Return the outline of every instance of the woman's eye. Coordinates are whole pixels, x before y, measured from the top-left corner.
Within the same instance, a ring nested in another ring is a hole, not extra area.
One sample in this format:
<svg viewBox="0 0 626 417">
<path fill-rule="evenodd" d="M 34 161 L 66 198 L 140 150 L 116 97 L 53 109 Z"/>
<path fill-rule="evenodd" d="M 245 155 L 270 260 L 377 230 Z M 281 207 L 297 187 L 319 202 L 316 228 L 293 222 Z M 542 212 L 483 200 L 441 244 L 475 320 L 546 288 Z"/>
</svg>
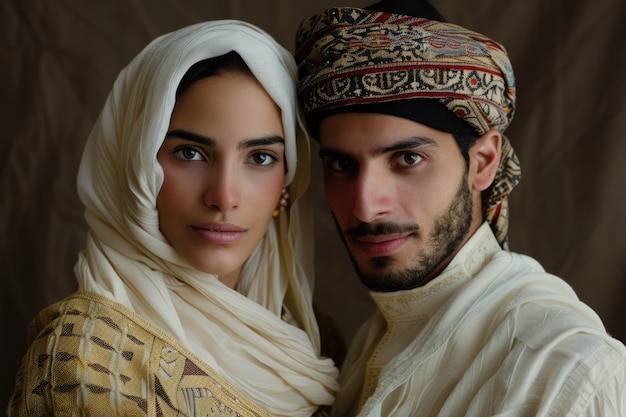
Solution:
<svg viewBox="0 0 626 417">
<path fill-rule="evenodd" d="M 249 162 L 256 165 L 265 166 L 271 165 L 277 161 L 277 158 L 272 155 L 262 152 L 252 154 L 249 158 Z"/>
<path fill-rule="evenodd" d="M 410 152 L 406 152 L 401 154 L 396 157 L 395 161 L 399 166 L 404 167 L 411 167 L 417 165 L 423 158 L 422 156 L 416 153 Z"/>
<path fill-rule="evenodd" d="M 193 147 L 188 146 L 184 146 L 179 148 L 175 150 L 174 155 L 178 158 L 182 160 L 188 161 L 201 160 L 205 159 L 200 151 Z"/>
</svg>

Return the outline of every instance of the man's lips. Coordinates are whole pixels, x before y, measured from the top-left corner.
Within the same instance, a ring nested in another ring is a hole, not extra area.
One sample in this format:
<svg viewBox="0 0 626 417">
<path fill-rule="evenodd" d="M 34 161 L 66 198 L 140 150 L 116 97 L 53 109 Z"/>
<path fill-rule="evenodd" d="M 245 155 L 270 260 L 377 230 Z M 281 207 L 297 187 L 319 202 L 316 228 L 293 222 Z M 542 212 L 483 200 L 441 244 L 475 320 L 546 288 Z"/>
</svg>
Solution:
<svg viewBox="0 0 626 417">
<path fill-rule="evenodd" d="M 224 244 L 232 243 L 238 240 L 244 236 L 247 230 L 231 223 L 205 223 L 203 224 L 199 224 L 191 225 L 191 229 L 207 241 L 211 243 Z"/>
<path fill-rule="evenodd" d="M 395 251 L 405 243 L 410 238 L 411 234 L 395 234 L 391 235 L 369 235 L 349 238 L 349 241 L 361 252 L 370 257 L 383 256 L 389 255 Z"/>
</svg>

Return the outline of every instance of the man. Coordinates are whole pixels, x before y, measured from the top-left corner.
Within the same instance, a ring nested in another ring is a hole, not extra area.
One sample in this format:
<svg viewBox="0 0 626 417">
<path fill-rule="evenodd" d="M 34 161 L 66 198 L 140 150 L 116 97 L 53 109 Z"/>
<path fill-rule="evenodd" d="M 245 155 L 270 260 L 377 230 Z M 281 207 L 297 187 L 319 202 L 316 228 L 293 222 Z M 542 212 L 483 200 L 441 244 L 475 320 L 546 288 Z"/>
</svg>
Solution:
<svg viewBox="0 0 626 417">
<path fill-rule="evenodd" d="M 427 2 L 390 0 L 366 8 L 332 8 L 302 22 L 296 38 L 296 56 L 299 66 L 299 96 L 312 135 L 319 139 L 326 196 L 360 279 L 370 290 L 378 309 L 357 333 L 342 369 L 340 390 L 333 410 L 335 416 L 626 416 L 626 348 L 607 334 L 598 316 L 578 299 L 566 282 L 545 272 L 534 259 L 507 251 L 508 194 L 520 179 L 519 163 L 508 139 L 503 134 L 515 112 L 515 86 L 511 64 L 503 47 L 484 36 L 449 23 Z"/>
</svg>

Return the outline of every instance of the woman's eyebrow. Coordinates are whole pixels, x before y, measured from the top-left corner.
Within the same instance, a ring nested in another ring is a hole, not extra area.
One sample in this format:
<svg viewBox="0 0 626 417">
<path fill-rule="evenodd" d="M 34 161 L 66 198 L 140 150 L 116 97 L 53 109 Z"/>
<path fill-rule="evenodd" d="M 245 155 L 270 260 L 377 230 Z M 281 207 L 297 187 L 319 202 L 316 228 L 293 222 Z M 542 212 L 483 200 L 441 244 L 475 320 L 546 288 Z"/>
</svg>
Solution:
<svg viewBox="0 0 626 417">
<path fill-rule="evenodd" d="M 172 131 L 166 133 L 166 138 L 170 138 L 174 137 L 191 141 L 204 145 L 212 147 L 216 147 L 216 142 L 214 139 L 201 135 L 184 130 L 180 129 L 176 129 Z"/>
<path fill-rule="evenodd" d="M 217 146 L 217 142 L 215 139 L 181 129 L 176 129 L 166 133 L 166 138 L 177 138 L 192 141 L 206 146 L 213 147 Z M 253 139 L 245 140 L 238 144 L 238 149 L 244 149 L 259 146 L 270 146 L 276 144 L 284 144 L 285 140 L 281 137 L 277 135 L 269 135 L 271 136 L 257 138 Z"/>
<path fill-rule="evenodd" d="M 269 146 L 277 144 L 285 144 L 285 140 L 281 137 L 277 135 L 271 135 L 269 136 L 246 140 L 238 144 L 238 149 L 244 149 L 259 146 Z"/>
</svg>

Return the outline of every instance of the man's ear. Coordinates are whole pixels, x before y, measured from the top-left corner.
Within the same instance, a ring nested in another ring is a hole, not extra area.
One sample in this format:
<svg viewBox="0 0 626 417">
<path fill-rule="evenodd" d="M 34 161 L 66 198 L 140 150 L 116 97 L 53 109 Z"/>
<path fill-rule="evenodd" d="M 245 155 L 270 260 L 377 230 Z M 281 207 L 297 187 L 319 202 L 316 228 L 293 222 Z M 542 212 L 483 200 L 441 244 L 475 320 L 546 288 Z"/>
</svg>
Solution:
<svg viewBox="0 0 626 417">
<path fill-rule="evenodd" d="M 470 166 L 472 182 L 471 181 L 472 188 L 478 191 L 482 191 L 488 188 L 492 184 L 498 169 L 501 153 L 501 146 L 502 140 L 501 133 L 496 129 L 491 129 L 484 134 L 476 139 L 476 144 L 469 149 L 470 157 Z"/>
</svg>

